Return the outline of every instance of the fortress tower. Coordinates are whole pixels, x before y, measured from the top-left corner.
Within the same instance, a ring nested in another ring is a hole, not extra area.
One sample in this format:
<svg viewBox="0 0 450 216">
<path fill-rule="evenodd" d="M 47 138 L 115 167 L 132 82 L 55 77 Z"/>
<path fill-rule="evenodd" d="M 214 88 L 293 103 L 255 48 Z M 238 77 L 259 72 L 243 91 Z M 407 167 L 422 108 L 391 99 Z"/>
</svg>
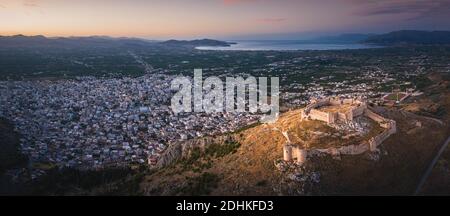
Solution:
<svg viewBox="0 0 450 216">
<path fill-rule="evenodd" d="M 283 157 L 284 161 L 293 161 L 295 158 L 296 163 L 300 165 L 301 165 L 306 162 L 307 155 L 307 151 L 304 149 L 302 149 L 298 146 L 289 144 L 285 144 L 283 147 Z"/>
<path fill-rule="evenodd" d="M 367 151 L 378 152 L 378 146 L 393 134 L 396 133 L 396 122 L 393 120 L 385 118 L 371 110 L 363 100 L 358 99 L 325 98 L 327 99 L 314 100 L 301 111 L 301 119 L 309 119 L 322 121 L 328 124 L 334 124 L 338 122 L 348 123 L 353 121 L 360 116 L 364 116 L 378 123 L 385 130 L 366 141 L 363 142 L 358 145 L 343 146 L 337 147 L 332 147 L 325 149 L 301 149 L 298 145 L 294 145 L 290 143 L 287 132 L 282 134 L 286 136 L 287 142 L 283 147 L 283 161 L 294 161 L 300 165 L 306 162 L 308 153 L 308 151 L 312 151 L 330 154 L 333 155 L 354 155 L 361 154 Z"/>
</svg>

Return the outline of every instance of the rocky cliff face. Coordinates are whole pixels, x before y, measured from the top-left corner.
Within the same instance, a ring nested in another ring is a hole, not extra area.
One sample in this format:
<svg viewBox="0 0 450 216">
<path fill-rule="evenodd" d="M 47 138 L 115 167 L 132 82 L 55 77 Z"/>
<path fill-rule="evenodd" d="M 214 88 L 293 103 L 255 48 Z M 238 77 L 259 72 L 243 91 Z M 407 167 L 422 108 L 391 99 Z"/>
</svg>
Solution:
<svg viewBox="0 0 450 216">
<path fill-rule="evenodd" d="M 230 135 L 224 135 L 212 137 L 206 137 L 195 139 L 190 140 L 171 143 L 159 159 L 156 165 L 156 168 L 161 168 L 171 164 L 171 163 L 175 162 L 184 157 L 189 156 L 193 149 L 197 148 L 201 151 L 204 151 L 208 145 L 215 144 L 223 144 L 227 141 L 236 141 L 237 139 L 236 135 L 232 134 Z"/>
</svg>

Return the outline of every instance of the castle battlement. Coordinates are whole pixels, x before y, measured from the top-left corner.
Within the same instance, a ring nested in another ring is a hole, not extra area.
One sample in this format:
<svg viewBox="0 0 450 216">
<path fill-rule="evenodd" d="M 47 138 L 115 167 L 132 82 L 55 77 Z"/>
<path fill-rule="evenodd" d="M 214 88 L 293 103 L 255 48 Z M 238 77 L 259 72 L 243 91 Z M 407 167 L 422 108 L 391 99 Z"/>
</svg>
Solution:
<svg viewBox="0 0 450 216">
<path fill-rule="evenodd" d="M 303 164 L 309 155 L 313 155 L 317 152 L 330 154 L 335 156 L 340 155 L 354 155 L 361 154 L 367 151 L 377 151 L 379 145 L 396 132 L 396 122 L 393 120 L 385 118 L 371 110 L 367 105 L 365 101 L 357 99 L 326 98 L 319 100 L 312 100 L 311 104 L 307 105 L 301 113 L 301 120 L 306 119 L 317 120 L 325 122 L 328 124 L 333 124 L 339 121 L 345 123 L 353 121 L 356 117 L 365 116 L 379 124 L 384 130 L 379 134 L 371 138 L 367 141 L 357 145 L 344 146 L 325 149 L 301 149 L 298 145 L 293 145 L 289 142 L 286 143 L 283 148 L 284 161 L 295 161 L 299 164 Z"/>
<path fill-rule="evenodd" d="M 309 119 L 323 121 L 328 124 L 332 124 L 338 121 L 342 121 L 344 122 L 351 121 L 355 118 L 363 114 L 365 109 L 367 109 L 367 105 L 365 101 L 357 99 L 352 99 L 330 98 L 326 98 L 319 100 L 312 100 L 312 103 L 305 107 L 301 114 L 301 119 Z M 346 107 L 346 109 L 321 109 L 321 107 L 327 107 L 325 106 L 334 107 Z"/>
</svg>

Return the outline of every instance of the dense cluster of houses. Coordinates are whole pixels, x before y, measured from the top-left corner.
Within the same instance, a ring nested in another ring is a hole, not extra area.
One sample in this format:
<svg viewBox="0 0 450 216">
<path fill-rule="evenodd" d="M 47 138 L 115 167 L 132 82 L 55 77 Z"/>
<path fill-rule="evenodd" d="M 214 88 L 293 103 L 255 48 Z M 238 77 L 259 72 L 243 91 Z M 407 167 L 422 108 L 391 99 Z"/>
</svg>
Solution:
<svg viewBox="0 0 450 216">
<path fill-rule="evenodd" d="M 174 114 L 170 107 L 170 100 L 173 93 L 170 88 L 171 76 L 160 73 L 147 75 L 135 78 L 115 78 L 101 79 L 90 77 L 85 77 L 71 80 L 7 81 L 0 82 L 0 116 L 12 120 L 21 136 L 21 144 L 23 152 L 27 154 L 33 162 L 49 162 L 56 165 L 83 168 L 102 167 L 110 165 L 116 166 L 134 163 L 147 163 L 149 157 L 156 158 L 170 142 L 232 131 L 258 120 L 258 116 L 245 113 L 188 113 Z"/>
</svg>

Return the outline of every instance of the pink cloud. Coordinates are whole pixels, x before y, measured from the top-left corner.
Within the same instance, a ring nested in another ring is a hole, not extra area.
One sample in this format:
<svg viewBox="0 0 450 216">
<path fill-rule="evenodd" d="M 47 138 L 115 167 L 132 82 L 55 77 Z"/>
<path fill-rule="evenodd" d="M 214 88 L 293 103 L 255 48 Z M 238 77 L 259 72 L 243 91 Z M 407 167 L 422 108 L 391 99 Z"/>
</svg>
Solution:
<svg viewBox="0 0 450 216">
<path fill-rule="evenodd" d="M 286 19 L 284 18 L 265 18 L 261 19 L 258 19 L 257 22 L 264 23 L 278 23 L 286 21 Z"/>
<path fill-rule="evenodd" d="M 362 10 L 355 13 L 357 15 L 368 16 L 392 14 L 422 14 L 432 10 L 441 8 L 442 7 L 448 7 L 448 0 L 438 0 L 434 1 L 424 0 L 418 0 L 414 1 L 406 0 L 379 0 L 377 1 L 360 2 L 356 4 L 363 5 Z M 354 0 L 349 1 L 353 2 Z"/>
<path fill-rule="evenodd" d="M 234 5 L 242 3 L 246 3 L 255 2 L 259 0 L 223 0 L 223 3 L 226 5 Z"/>
<path fill-rule="evenodd" d="M 24 0 L 23 2 L 23 6 L 28 7 L 39 7 L 39 1 L 37 0 Z"/>
</svg>

